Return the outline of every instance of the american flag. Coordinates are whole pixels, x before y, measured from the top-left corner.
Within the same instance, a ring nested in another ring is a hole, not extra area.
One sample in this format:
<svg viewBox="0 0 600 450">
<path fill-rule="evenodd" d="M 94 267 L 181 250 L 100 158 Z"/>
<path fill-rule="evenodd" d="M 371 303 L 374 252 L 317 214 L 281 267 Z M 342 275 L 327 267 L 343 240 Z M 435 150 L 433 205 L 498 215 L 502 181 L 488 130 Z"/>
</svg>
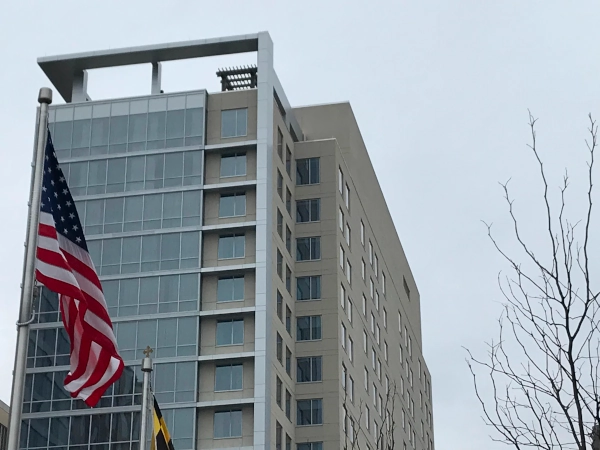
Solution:
<svg viewBox="0 0 600 450">
<path fill-rule="evenodd" d="M 70 339 L 70 370 L 65 379 L 65 388 L 73 397 L 82 399 L 90 407 L 95 406 L 108 387 L 120 377 L 124 367 L 123 361 L 118 352 L 117 345 L 100 282 L 89 252 L 74 202 L 65 178 L 59 166 L 49 132 L 45 155 L 40 212 L 36 270 L 36 280 L 59 295 L 62 320 Z"/>
</svg>

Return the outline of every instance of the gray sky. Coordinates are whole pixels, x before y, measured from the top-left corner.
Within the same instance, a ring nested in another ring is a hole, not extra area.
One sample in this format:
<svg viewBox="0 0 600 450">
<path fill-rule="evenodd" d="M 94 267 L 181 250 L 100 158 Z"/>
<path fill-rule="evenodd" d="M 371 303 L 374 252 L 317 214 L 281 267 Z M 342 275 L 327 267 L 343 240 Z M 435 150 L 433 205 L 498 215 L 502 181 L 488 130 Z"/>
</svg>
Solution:
<svg viewBox="0 0 600 450">
<path fill-rule="evenodd" d="M 512 188 L 519 201 L 514 205 L 527 223 L 528 237 L 538 244 L 543 225 L 535 222 L 540 191 L 534 163 L 524 144 L 528 143 L 527 107 L 539 118 L 539 146 L 548 164 L 552 186 L 558 185 L 563 168 L 568 164 L 577 190 L 577 176 L 584 167 L 587 112 L 600 114 L 600 59 L 598 55 L 600 3 L 581 0 L 577 2 L 505 0 L 501 2 L 431 0 L 411 1 L 230 1 L 212 2 L 156 1 L 98 2 L 6 0 L 0 15 L 0 83 L 4 90 L 0 107 L 0 146 L 4 163 L 0 165 L 0 187 L 3 194 L 4 219 L 0 224 L 4 242 L 0 260 L 1 309 L 0 398 L 9 402 L 28 192 L 36 99 L 39 87 L 49 84 L 35 61 L 40 56 L 254 32 L 268 30 L 274 41 L 276 71 L 293 106 L 350 100 L 421 293 L 424 351 L 433 379 L 435 442 L 439 450 L 473 450 L 502 448 L 490 442 L 474 396 L 462 346 L 483 354 L 483 342 L 495 336 L 501 301 L 495 275 L 506 266 L 489 245 L 481 219 L 493 222 L 499 239 L 510 246 L 510 230 L 498 182 L 513 177 Z M 93 99 L 144 93 L 149 89 L 149 69 L 130 68 L 119 73 L 104 71 L 90 74 L 89 92 Z M 221 65 L 247 62 L 246 56 L 202 64 L 174 64 L 164 67 L 165 90 L 198 88 L 219 89 L 214 71 Z M 138 74 L 143 74 L 147 84 L 140 85 Z"/>
</svg>

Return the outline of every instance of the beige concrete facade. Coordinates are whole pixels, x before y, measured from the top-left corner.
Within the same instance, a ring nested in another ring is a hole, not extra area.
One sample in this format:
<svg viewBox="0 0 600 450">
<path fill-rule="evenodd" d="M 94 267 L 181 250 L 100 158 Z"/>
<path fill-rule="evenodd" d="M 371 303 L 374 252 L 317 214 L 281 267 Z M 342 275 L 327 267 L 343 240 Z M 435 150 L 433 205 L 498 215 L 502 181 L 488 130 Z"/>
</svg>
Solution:
<svg viewBox="0 0 600 450">
<path fill-rule="evenodd" d="M 293 109 L 305 137 L 304 141 L 294 141 L 283 116 L 275 105 L 273 118 L 272 189 L 272 252 L 272 320 L 268 327 L 271 353 L 266 370 L 270 372 L 270 448 L 284 448 L 310 442 L 321 442 L 324 449 L 345 448 L 376 449 L 378 439 L 389 443 L 388 426 L 393 430 L 394 448 L 433 449 L 431 378 L 422 354 L 419 293 L 349 103 Z M 203 267 L 221 267 L 253 264 L 255 255 L 252 223 L 256 218 L 256 188 L 250 185 L 206 191 L 204 198 L 204 224 L 217 227 L 216 231 L 203 233 Z M 256 138 L 250 131 L 256 127 L 256 97 L 251 90 L 208 95 L 207 143 L 218 149 L 206 154 L 206 184 L 254 180 L 257 165 L 256 154 L 251 145 L 246 150 L 248 170 L 245 176 L 226 179 L 218 177 L 220 156 L 232 152 Z M 251 313 L 240 313 L 244 318 L 244 342 L 243 346 L 215 347 L 215 328 L 218 317 L 202 319 L 201 354 L 253 352 L 254 321 Z M 254 369 L 252 361 L 244 361 L 244 388 L 239 392 L 214 393 L 214 362 L 206 362 L 201 366 L 200 401 L 249 399 L 255 395 L 249 373 Z M 245 278 L 245 293 L 243 301 L 228 303 L 215 302 L 218 275 L 204 275 L 202 285 L 203 311 L 254 307 L 255 274 L 250 270 Z M 225 224 L 246 235 L 245 257 L 233 260 L 218 260 L 217 255 L 219 228 Z M 248 134 L 246 138 L 220 139 L 221 109 L 248 108 Z M 219 217 L 219 201 L 221 193 L 246 192 L 246 214 L 242 217 Z M 322 380 L 299 384 L 296 379 L 297 357 L 322 357 Z M 322 399 L 322 424 L 298 425 L 297 402 L 308 399 Z M 296 280 L 299 276 L 321 276 L 321 299 L 307 301 L 296 301 Z M 296 160 L 304 158 L 319 158 L 319 183 L 296 185 Z M 319 340 L 297 341 L 296 319 L 304 316 L 320 316 L 322 335 Z M 319 237 L 321 253 L 319 260 L 296 262 L 296 238 Z M 320 199 L 320 219 L 309 223 L 296 223 L 296 201 L 306 199 Z M 250 442 L 246 432 L 251 408 L 243 407 L 244 437 L 230 440 L 199 440 L 199 448 L 237 448 Z M 210 411 L 202 411 L 199 429 L 212 429 Z M 278 356 L 278 335 L 281 339 L 281 363 Z M 281 278 L 278 274 L 278 252 L 281 256 Z M 277 303 L 278 292 L 283 302 L 279 310 Z M 286 267 L 292 275 L 286 284 Z M 342 344 L 342 325 L 347 336 Z M 385 413 L 386 401 L 391 414 Z M 278 210 L 283 220 L 278 224 Z M 279 147 L 279 130 L 283 138 Z M 365 370 L 369 381 L 365 387 Z M 353 444 L 351 434 L 358 438 Z"/>
</svg>

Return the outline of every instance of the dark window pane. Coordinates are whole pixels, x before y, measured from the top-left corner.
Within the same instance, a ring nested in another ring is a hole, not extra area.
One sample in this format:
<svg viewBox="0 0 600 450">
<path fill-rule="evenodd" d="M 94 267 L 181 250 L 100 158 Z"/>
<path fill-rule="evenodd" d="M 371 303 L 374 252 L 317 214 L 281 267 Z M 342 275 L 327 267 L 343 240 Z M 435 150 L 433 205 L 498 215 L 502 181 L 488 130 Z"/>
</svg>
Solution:
<svg viewBox="0 0 600 450">
<path fill-rule="evenodd" d="M 141 142 L 146 140 L 147 114 L 142 114 L 129 115 L 129 142 Z"/>
<path fill-rule="evenodd" d="M 194 136 L 201 136 L 203 133 L 203 108 L 195 108 L 186 110 L 185 129 L 185 137 Z"/>
<path fill-rule="evenodd" d="M 123 144 L 127 142 L 128 122 L 128 116 L 118 116 L 110 118 L 110 144 Z"/>
<path fill-rule="evenodd" d="M 173 110 L 167 112 L 167 128 L 166 135 L 167 139 L 180 138 L 184 136 L 184 110 Z"/>
<path fill-rule="evenodd" d="M 73 123 L 73 133 L 72 148 L 84 148 L 90 146 L 91 132 L 91 119 L 86 119 L 84 120 L 75 120 Z"/>
<path fill-rule="evenodd" d="M 91 143 L 92 146 L 105 146 L 108 144 L 109 130 L 109 118 L 92 118 Z"/>
</svg>

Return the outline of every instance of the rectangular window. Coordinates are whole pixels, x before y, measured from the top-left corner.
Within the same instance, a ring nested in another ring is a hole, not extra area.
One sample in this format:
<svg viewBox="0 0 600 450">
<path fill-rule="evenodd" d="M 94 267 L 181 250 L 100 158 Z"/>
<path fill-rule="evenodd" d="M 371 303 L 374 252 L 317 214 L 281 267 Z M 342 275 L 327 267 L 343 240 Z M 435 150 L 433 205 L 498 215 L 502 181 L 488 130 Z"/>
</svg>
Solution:
<svg viewBox="0 0 600 450">
<path fill-rule="evenodd" d="M 291 378 L 291 366 L 292 354 L 290 349 L 286 346 L 286 362 L 285 364 L 286 372 Z"/>
<path fill-rule="evenodd" d="M 245 234 L 235 234 L 233 235 L 227 235 L 219 237 L 218 248 L 218 260 L 226 259 L 243 258 L 245 255 Z"/>
<path fill-rule="evenodd" d="M 372 278 L 370 278 L 369 290 L 370 296 L 373 301 L 374 298 L 374 283 Z"/>
<path fill-rule="evenodd" d="M 221 113 L 221 138 L 227 138 L 243 136 L 247 136 L 247 115 L 248 111 L 247 108 L 240 109 L 224 110 Z"/>
<path fill-rule="evenodd" d="M 276 305 L 277 315 L 280 320 L 283 321 L 283 298 L 279 290 L 277 290 Z"/>
<path fill-rule="evenodd" d="M 292 313 L 289 307 L 286 304 L 286 323 L 285 321 L 286 326 L 286 330 L 291 336 L 291 329 Z"/>
<path fill-rule="evenodd" d="M 370 411 L 368 407 L 366 405 L 365 408 L 365 427 L 367 431 L 370 429 Z"/>
<path fill-rule="evenodd" d="M 386 277 L 384 272 L 382 270 L 381 275 L 381 282 L 382 292 L 385 296 L 386 292 Z"/>
<path fill-rule="evenodd" d="M 286 236 L 285 240 L 286 248 L 288 252 L 291 256 L 291 251 L 292 233 L 289 227 L 286 224 Z"/>
<path fill-rule="evenodd" d="M 352 284 L 352 273 L 351 275 L 352 268 L 350 263 L 348 259 L 346 262 L 346 276 L 347 280 L 350 285 Z"/>
<path fill-rule="evenodd" d="M 377 290 L 375 290 L 375 304 L 377 311 L 379 311 L 380 303 L 379 294 Z"/>
<path fill-rule="evenodd" d="M 277 375 L 276 380 L 276 402 L 279 407 L 282 408 L 282 387 L 283 385 L 281 380 Z"/>
<path fill-rule="evenodd" d="M 220 177 L 223 178 L 227 177 L 246 176 L 246 153 L 234 153 L 234 154 L 221 155 Z"/>
<path fill-rule="evenodd" d="M 321 442 L 309 442 L 307 443 L 298 443 L 297 446 L 297 450 L 323 450 L 323 443 Z"/>
<path fill-rule="evenodd" d="M 372 367 L 375 371 L 376 368 L 376 360 L 377 360 L 376 356 L 376 352 L 374 347 L 372 347 L 371 353 L 371 357 Z"/>
<path fill-rule="evenodd" d="M 368 392 L 369 380 L 368 371 L 367 367 L 364 367 L 364 386 L 366 391 Z"/>
<path fill-rule="evenodd" d="M 216 331 L 216 346 L 239 345 L 243 344 L 244 338 L 244 324 L 243 320 L 228 320 L 224 321 L 218 321 Z"/>
<path fill-rule="evenodd" d="M 279 236 L 283 239 L 283 216 L 280 210 L 278 208 L 277 211 L 277 232 Z"/>
<path fill-rule="evenodd" d="M 321 275 L 317 275 L 315 276 L 305 276 L 296 278 L 297 284 L 297 292 L 296 299 L 300 301 L 311 300 L 317 300 L 321 299 Z"/>
<path fill-rule="evenodd" d="M 246 216 L 246 196 L 244 192 L 240 194 L 222 194 L 220 198 L 219 215 L 220 218 Z"/>
<path fill-rule="evenodd" d="M 283 161 L 283 134 L 280 128 L 278 126 L 277 133 L 277 153 L 280 159 Z"/>
<path fill-rule="evenodd" d="M 354 381 L 352 377 L 353 376 L 349 376 L 348 381 L 348 395 L 351 402 L 354 403 Z"/>
<path fill-rule="evenodd" d="M 292 196 L 291 191 L 286 186 L 286 196 L 285 201 L 286 209 L 288 213 L 291 217 L 291 212 Z"/>
<path fill-rule="evenodd" d="M 242 410 L 232 410 L 230 411 L 219 411 L 214 413 L 214 439 L 242 437 Z"/>
<path fill-rule="evenodd" d="M 405 292 L 409 300 L 410 300 L 410 290 L 407 282 L 404 276 L 403 279 L 403 284 Z"/>
<path fill-rule="evenodd" d="M 361 276 L 364 282 L 366 275 L 366 265 L 364 259 L 361 259 Z"/>
<path fill-rule="evenodd" d="M 302 317 L 297 317 L 297 341 L 321 340 L 322 336 L 321 321 L 321 316 L 304 316 Z"/>
<path fill-rule="evenodd" d="M 351 337 L 348 337 L 348 341 L 347 352 L 349 359 L 352 363 L 353 360 L 354 348 L 353 341 Z"/>
<path fill-rule="evenodd" d="M 291 170 L 292 154 L 288 145 L 286 145 L 286 162 L 285 160 L 286 171 L 289 176 L 291 176 Z"/>
<path fill-rule="evenodd" d="M 315 356 L 313 357 L 307 357 L 297 358 L 297 382 L 301 383 L 310 382 L 318 382 L 322 381 L 322 356 Z"/>
<path fill-rule="evenodd" d="M 346 225 L 345 234 L 346 242 L 349 248 L 351 247 L 351 230 L 347 222 Z"/>
<path fill-rule="evenodd" d="M 282 365 L 283 363 L 283 341 L 281 336 L 278 332 L 277 334 L 276 341 L 276 353 L 277 359 Z"/>
<path fill-rule="evenodd" d="M 353 305 L 350 299 L 348 299 L 347 314 L 349 322 L 352 323 L 353 319 Z"/>
<path fill-rule="evenodd" d="M 283 258 L 282 254 L 278 248 L 277 253 L 277 273 L 279 277 L 283 280 Z"/>
<path fill-rule="evenodd" d="M 345 186 L 345 203 L 348 211 L 350 211 L 350 189 L 347 183 Z"/>
<path fill-rule="evenodd" d="M 286 389 L 286 404 L 285 409 L 286 417 L 289 419 L 287 420 L 291 420 L 291 407 L 292 397 L 290 392 Z"/>
<path fill-rule="evenodd" d="M 373 313 L 372 312 L 370 317 L 372 318 L 370 320 L 371 332 L 374 336 L 375 334 L 375 317 Z"/>
<path fill-rule="evenodd" d="M 339 167 L 338 170 L 338 186 L 339 192 L 342 196 L 344 192 L 343 189 L 344 184 L 343 177 L 343 173 L 341 167 Z"/>
<path fill-rule="evenodd" d="M 340 304 L 343 310 L 344 309 L 346 308 L 346 295 L 344 286 L 343 285 L 340 285 Z"/>
<path fill-rule="evenodd" d="M 286 285 L 286 289 L 291 295 L 292 276 L 291 270 L 289 266 L 286 263 L 286 279 L 285 281 Z"/>
<path fill-rule="evenodd" d="M 373 264 L 373 247 L 371 242 L 369 239 L 369 247 L 368 245 L 369 251 L 369 262 L 372 268 Z"/>
<path fill-rule="evenodd" d="M 277 171 L 277 192 L 282 201 L 283 199 L 284 201 L 283 192 L 283 177 L 280 171 L 278 169 Z"/>
<path fill-rule="evenodd" d="M 309 199 L 305 200 L 296 200 L 296 223 L 316 222 L 320 221 L 320 199 Z"/>
<path fill-rule="evenodd" d="M 347 331 L 345 326 L 342 322 L 341 327 L 341 336 L 340 334 L 341 340 L 341 345 L 344 350 L 346 349 Z"/>
<path fill-rule="evenodd" d="M 379 380 L 381 380 L 381 362 L 379 358 L 377 360 L 376 369 L 376 373 L 378 377 Z"/>
<path fill-rule="evenodd" d="M 277 421 L 276 422 L 276 428 L 275 449 L 278 450 L 283 450 L 282 447 L 282 437 L 283 433 L 281 424 Z"/>
<path fill-rule="evenodd" d="M 365 296 L 363 293 L 362 298 L 362 311 L 364 316 L 366 317 L 367 311 L 367 301 Z"/>
<path fill-rule="evenodd" d="M 243 374 L 243 368 L 242 364 L 231 364 L 227 365 L 217 365 L 215 372 L 215 392 L 227 391 L 242 390 Z"/>
<path fill-rule="evenodd" d="M 388 376 L 386 374 L 385 379 L 385 383 L 386 395 L 390 393 L 390 381 Z"/>
<path fill-rule="evenodd" d="M 296 184 L 301 185 L 318 184 L 320 181 L 320 161 L 318 157 L 314 158 L 296 159 L 296 167 L 297 171 L 296 176 Z"/>
<path fill-rule="evenodd" d="M 360 228 L 360 234 L 361 244 L 364 248 L 365 242 L 365 227 L 363 222 L 361 219 Z"/>
<path fill-rule="evenodd" d="M 347 370 L 346 366 L 342 363 L 342 370 L 341 379 L 342 387 L 345 392 L 347 392 Z"/>
<path fill-rule="evenodd" d="M 310 425 L 318 425 L 323 423 L 323 414 L 322 399 L 311 399 L 307 400 L 297 400 L 297 426 Z"/>
<path fill-rule="evenodd" d="M 317 260 L 321 259 L 321 248 L 320 237 L 307 237 L 303 238 L 297 238 L 296 261 L 302 261 Z"/>
<path fill-rule="evenodd" d="M 342 246 L 340 244 L 339 255 L 339 263 L 342 270 L 342 271 L 344 270 L 345 252 Z"/>
<path fill-rule="evenodd" d="M 338 213 L 338 225 L 343 234 L 344 231 L 344 214 L 341 208 L 339 208 Z"/>
<path fill-rule="evenodd" d="M 363 328 L 363 351 L 364 351 L 367 356 L 368 354 L 368 337 L 367 333 Z"/>
<path fill-rule="evenodd" d="M 412 357 L 412 340 L 411 336 L 408 336 L 408 352 L 410 357 Z"/>
<path fill-rule="evenodd" d="M 217 302 L 227 302 L 240 301 L 244 300 L 244 276 L 234 276 L 230 277 L 222 277 L 217 280 Z"/>
<path fill-rule="evenodd" d="M 374 267 L 375 277 L 377 278 L 379 277 L 378 268 L 378 258 L 377 254 L 374 254 Z"/>
<path fill-rule="evenodd" d="M 380 327 L 377 323 L 376 325 L 376 333 L 375 333 L 377 345 L 380 345 L 381 333 Z"/>
<path fill-rule="evenodd" d="M 386 341 L 384 341 L 384 358 L 387 363 L 388 361 L 388 345 Z"/>
<path fill-rule="evenodd" d="M 387 312 L 385 308 L 382 309 L 383 319 L 383 324 L 385 329 L 387 329 Z"/>
</svg>

